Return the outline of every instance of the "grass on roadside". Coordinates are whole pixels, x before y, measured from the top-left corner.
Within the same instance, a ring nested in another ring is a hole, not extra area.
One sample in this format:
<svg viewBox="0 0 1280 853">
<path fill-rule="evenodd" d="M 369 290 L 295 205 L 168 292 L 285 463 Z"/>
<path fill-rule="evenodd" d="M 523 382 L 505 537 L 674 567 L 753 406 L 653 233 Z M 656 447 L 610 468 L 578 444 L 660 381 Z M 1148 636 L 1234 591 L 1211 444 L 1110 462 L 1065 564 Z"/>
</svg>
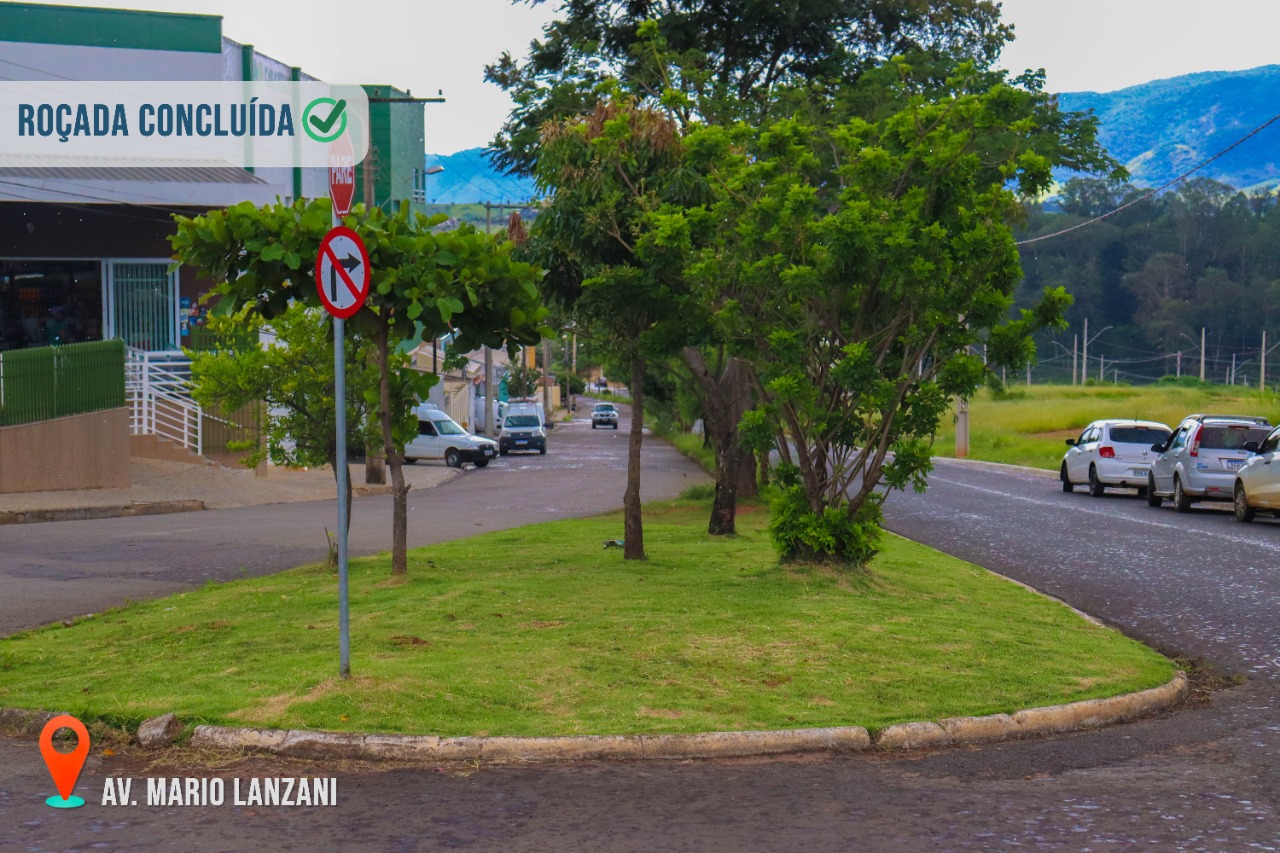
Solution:
<svg viewBox="0 0 1280 853">
<path fill-rule="evenodd" d="M 699 465 L 706 471 L 714 476 L 716 468 L 714 449 L 705 445 L 704 436 L 676 431 L 670 434 L 665 434 L 660 437 L 669 442 L 684 455 Z"/>
<path fill-rule="evenodd" d="M 651 505 L 646 513 L 647 562 L 625 562 L 601 541 L 621 534 L 621 515 L 553 522 L 412 551 L 407 580 L 388 579 L 385 556 L 356 560 L 351 567 L 352 672 L 350 681 L 337 680 L 336 585 L 332 571 L 307 566 L 273 576 L 225 583 L 0 640 L 0 706 L 58 709 L 123 725 L 171 710 L 188 721 L 387 732 L 526 735 L 711 731 L 859 724 L 875 728 L 900 721 L 1009 711 L 1151 687 L 1172 677 L 1173 664 L 1145 647 L 977 567 L 893 536 L 865 577 L 780 567 L 764 531 L 767 513 L 754 504 L 741 507 L 738 536 L 717 540 L 705 534 L 707 502 L 682 501 Z"/>
<path fill-rule="evenodd" d="M 1059 468 L 1065 448 L 1064 439 L 1078 436 L 1082 428 L 1092 421 L 1104 418 L 1133 418 L 1161 422 L 1173 427 L 1186 415 L 1199 412 L 1264 416 L 1276 423 L 1280 415 L 1280 395 L 1230 386 L 1183 387 L 1174 385 L 1128 386 L 1087 386 L 1041 385 L 1028 387 L 1016 385 L 1012 392 L 999 397 L 984 389 L 970 404 L 970 458 L 1054 470 Z M 954 456 L 954 417 L 945 417 L 934 445 L 935 455 Z"/>
</svg>

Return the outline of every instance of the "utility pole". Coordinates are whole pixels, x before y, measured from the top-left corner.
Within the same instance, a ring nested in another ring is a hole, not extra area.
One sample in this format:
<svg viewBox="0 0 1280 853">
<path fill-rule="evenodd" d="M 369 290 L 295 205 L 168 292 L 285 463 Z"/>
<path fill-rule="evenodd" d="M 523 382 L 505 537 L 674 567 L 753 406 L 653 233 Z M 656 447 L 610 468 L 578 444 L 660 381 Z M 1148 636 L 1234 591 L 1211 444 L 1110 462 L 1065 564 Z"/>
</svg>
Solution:
<svg viewBox="0 0 1280 853">
<path fill-rule="evenodd" d="M 1104 355 L 1099 354 L 1099 383 L 1105 382 L 1105 359 Z"/>
<path fill-rule="evenodd" d="M 491 423 L 495 417 L 496 391 L 494 381 L 492 349 L 486 346 L 483 348 L 484 360 L 484 385 L 485 393 L 483 410 L 478 426 L 480 432 L 491 437 L 496 434 L 498 426 L 497 422 Z M 492 216 L 493 209 L 521 209 L 528 205 L 513 205 L 497 204 L 485 201 L 485 235 L 491 234 Z"/>
<path fill-rule="evenodd" d="M 385 450 L 380 440 L 375 440 L 365 446 L 365 483 L 382 485 L 387 482 Z M 367 216 L 375 204 L 375 185 L 377 170 L 377 149 L 371 144 L 368 153 L 361 165 L 361 177 L 363 185 L 363 199 Z"/>
<path fill-rule="evenodd" d="M 545 414 L 549 419 L 551 410 L 549 376 L 550 378 L 551 354 L 550 343 L 549 339 L 543 339 L 543 375 L 541 379 L 543 392 L 543 405 Z"/>
<path fill-rule="evenodd" d="M 1074 387 L 1077 383 L 1077 358 L 1079 347 L 1079 335 L 1073 335 L 1072 364 L 1072 384 Z"/>
<path fill-rule="evenodd" d="M 1181 369 L 1182 353 L 1180 350 L 1177 354 L 1176 363 L 1176 375 L 1179 379 L 1181 376 Z"/>
<path fill-rule="evenodd" d="M 479 423 L 479 431 L 486 436 L 496 434 L 496 430 L 490 431 L 490 421 L 494 416 L 496 395 L 494 391 L 494 381 L 492 351 L 487 345 L 484 349 L 484 386 L 485 390 L 484 403 Z"/>
<path fill-rule="evenodd" d="M 964 398 L 958 399 L 955 441 L 955 457 L 964 459 L 969 455 L 969 422 L 968 401 Z"/>
<path fill-rule="evenodd" d="M 572 352 L 571 356 L 572 368 L 571 384 L 577 377 L 577 350 L 576 329 L 572 337 Z M 576 394 L 573 389 L 572 383 L 570 386 L 570 413 L 576 412 Z"/>
<path fill-rule="evenodd" d="M 1206 334 L 1206 327 L 1202 327 L 1202 331 L 1200 351 L 1200 373 L 1199 378 L 1201 382 L 1204 382 L 1206 378 L 1205 369 L 1205 356 Z"/>
<path fill-rule="evenodd" d="M 1233 352 L 1230 373 L 1230 384 L 1234 386 L 1236 383 L 1236 354 Z"/>
<path fill-rule="evenodd" d="M 1260 364 L 1260 368 L 1259 391 L 1265 391 L 1266 374 L 1267 340 L 1266 330 L 1262 330 L 1262 342 Z"/>
<path fill-rule="evenodd" d="M 1087 354 L 1089 341 L 1088 328 L 1088 318 L 1086 317 L 1084 321 L 1082 359 L 1081 383 L 1083 384 L 1087 379 L 1088 371 L 1088 358 Z"/>
</svg>

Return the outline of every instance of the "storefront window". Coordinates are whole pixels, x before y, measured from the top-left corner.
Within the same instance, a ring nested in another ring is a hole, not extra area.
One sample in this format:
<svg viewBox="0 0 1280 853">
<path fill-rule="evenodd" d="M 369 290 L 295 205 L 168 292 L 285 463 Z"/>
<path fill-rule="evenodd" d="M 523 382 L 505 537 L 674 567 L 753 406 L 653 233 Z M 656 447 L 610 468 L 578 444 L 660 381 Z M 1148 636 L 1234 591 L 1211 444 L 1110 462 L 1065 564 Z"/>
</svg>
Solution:
<svg viewBox="0 0 1280 853">
<path fill-rule="evenodd" d="M 102 339 L 103 333 L 101 267 L 98 261 L 26 261 L 0 260 L 0 350 Z"/>
</svg>

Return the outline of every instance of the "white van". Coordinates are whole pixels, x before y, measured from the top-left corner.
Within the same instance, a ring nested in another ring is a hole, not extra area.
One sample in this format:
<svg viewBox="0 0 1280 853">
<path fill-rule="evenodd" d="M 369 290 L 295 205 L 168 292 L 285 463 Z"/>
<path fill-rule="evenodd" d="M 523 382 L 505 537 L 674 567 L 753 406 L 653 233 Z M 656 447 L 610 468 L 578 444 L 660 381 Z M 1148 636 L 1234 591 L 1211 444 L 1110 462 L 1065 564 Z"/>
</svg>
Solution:
<svg viewBox="0 0 1280 853">
<path fill-rule="evenodd" d="M 536 415 L 539 425 L 546 429 L 551 429 L 554 425 L 548 422 L 543 404 L 540 400 L 523 398 L 511 400 L 503 419 L 505 422 L 505 417 L 511 415 Z"/>
<path fill-rule="evenodd" d="M 471 435 L 442 411 L 432 404 L 424 403 L 413 409 L 418 418 L 418 435 L 406 445 L 404 452 L 406 462 L 411 464 L 418 459 L 443 459 L 448 467 L 458 467 L 465 462 L 472 462 L 478 467 L 486 467 L 490 459 L 497 457 L 497 443 L 489 439 Z"/>
</svg>

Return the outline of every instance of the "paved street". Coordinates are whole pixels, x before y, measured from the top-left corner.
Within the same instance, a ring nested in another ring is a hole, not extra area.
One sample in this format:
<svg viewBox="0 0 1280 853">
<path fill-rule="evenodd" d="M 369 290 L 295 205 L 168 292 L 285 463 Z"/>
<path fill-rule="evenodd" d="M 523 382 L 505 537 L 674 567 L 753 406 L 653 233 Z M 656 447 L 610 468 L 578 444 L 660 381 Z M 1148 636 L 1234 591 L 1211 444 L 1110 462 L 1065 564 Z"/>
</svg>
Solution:
<svg viewBox="0 0 1280 853">
<path fill-rule="evenodd" d="M 1280 774 L 1275 767 L 1280 738 L 1276 572 L 1280 525 L 1269 519 L 1247 528 L 1216 509 L 1179 516 L 1126 496 L 1063 495 L 1054 479 L 942 462 L 926 496 L 894 494 L 887 513 L 891 528 L 1031 583 L 1174 653 L 1203 657 L 1232 671 L 1252 674 L 1248 682 L 1175 714 L 1097 732 L 975 749 L 953 749 L 907 755 L 627 765 L 602 763 L 561 767 L 486 767 L 458 772 L 284 763 L 259 759 L 210 768 L 142 764 L 135 756 L 91 757 L 80 786 L 91 805 L 75 814 L 56 813 L 39 804 L 50 784 L 30 742 L 0 738 L 0 849 L 324 849 L 391 850 L 700 850 L 717 849 L 1000 850 L 1280 850 Z M 292 773 L 339 776 L 341 804 L 333 809 L 155 808 L 108 810 L 95 804 L 106 774 L 246 777 Z M 512 505 L 520 519 L 540 513 L 518 466 L 552 461 L 553 455 L 474 473 L 425 495 L 436 527 L 463 531 L 483 509 Z M 655 447 L 659 468 L 649 483 L 679 491 L 684 462 Z M 613 434 L 569 429 L 556 441 L 614 454 Z M 613 478 L 608 507 L 620 496 L 616 469 L 602 462 L 563 478 L 564 483 Z M 490 473 L 504 478 L 503 500 L 473 485 Z M 274 514 L 260 507 L 244 531 L 271 529 Z M 212 564 L 183 576 L 174 552 L 171 582 L 196 582 Z M 245 534 L 238 546 L 245 555 L 255 550 Z M 279 508 L 283 520 L 299 508 Z"/>
<path fill-rule="evenodd" d="M 168 594 L 215 580 L 259 575 L 326 558 L 325 531 L 336 528 L 336 502 L 324 501 L 144 517 L 0 526 L 0 586 L 7 592 L 0 600 L 0 634 L 118 605 L 128 600 Z M 547 455 L 515 454 L 495 460 L 485 469 L 469 469 L 442 488 L 408 492 L 410 548 L 478 533 L 561 518 L 590 515 L 620 508 L 625 484 L 627 431 L 592 430 L 587 419 L 553 429 Z M 710 481 L 703 472 L 667 444 L 656 440 L 644 444 L 642 490 L 645 501 L 674 497 L 691 484 Z M 390 549 L 391 497 L 383 496 L 355 499 L 350 540 L 352 556 Z"/>
</svg>

